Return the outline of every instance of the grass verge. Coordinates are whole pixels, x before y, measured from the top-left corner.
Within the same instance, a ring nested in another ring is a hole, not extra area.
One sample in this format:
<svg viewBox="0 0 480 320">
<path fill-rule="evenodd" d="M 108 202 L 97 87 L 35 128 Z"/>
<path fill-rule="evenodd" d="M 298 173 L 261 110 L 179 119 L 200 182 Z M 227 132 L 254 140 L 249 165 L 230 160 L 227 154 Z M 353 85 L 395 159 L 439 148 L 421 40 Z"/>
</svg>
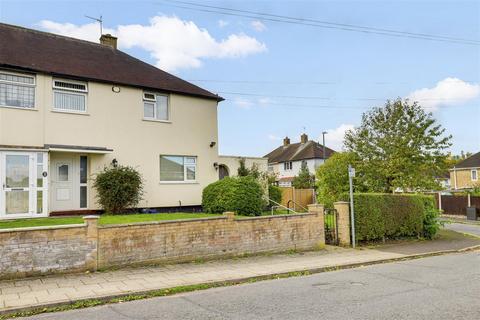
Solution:
<svg viewBox="0 0 480 320">
<path fill-rule="evenodd" d="M 159 213 L 155 214 L 136 214 L 114 215 L 104 215 L 100 216 L 99 225 L 124 224 L 155 221 L 176 220 L 181 220 L 201 218 L 214 217 L 221 216 L 218 214 L 194 213 Z M 0 221 L 0 229 L 15 228 L 59 225 L 78 224 L 84 223 L 81 216 L 73 216 L 71 217 L 50 217 L 40 218 L 24 219 L 6 220 Z"/>
</svg>

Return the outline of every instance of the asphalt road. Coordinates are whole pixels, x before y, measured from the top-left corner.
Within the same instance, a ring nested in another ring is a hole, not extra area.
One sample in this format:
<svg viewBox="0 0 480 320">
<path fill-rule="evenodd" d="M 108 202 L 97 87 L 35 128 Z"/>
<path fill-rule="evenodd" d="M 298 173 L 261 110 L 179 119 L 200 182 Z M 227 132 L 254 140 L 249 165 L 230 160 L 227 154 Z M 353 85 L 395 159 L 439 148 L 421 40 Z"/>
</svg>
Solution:
<svg viewBox="0 0 480 320">
<path fill-rule="evenodd" d="M 474 224 L 454 223 L 446 223 L 444 228 L 451 230 L 462 233 L 465 233 L 473 235 L 478 236 L 480 237 L 480 224 Z"/>
<path fill-rule="evenodd" d="M 109 320 L 140 319 L 320 319 L 472 319 L 480 319 L 480 251 L 467 253 L 454 254 L 324 273 L 309 276 L 259 282 L 250 284 L 194 292 L 175 296 L 149 299 L 138 301 L 59 313 L 40 315 L 29 319 Z"/>
</svg>

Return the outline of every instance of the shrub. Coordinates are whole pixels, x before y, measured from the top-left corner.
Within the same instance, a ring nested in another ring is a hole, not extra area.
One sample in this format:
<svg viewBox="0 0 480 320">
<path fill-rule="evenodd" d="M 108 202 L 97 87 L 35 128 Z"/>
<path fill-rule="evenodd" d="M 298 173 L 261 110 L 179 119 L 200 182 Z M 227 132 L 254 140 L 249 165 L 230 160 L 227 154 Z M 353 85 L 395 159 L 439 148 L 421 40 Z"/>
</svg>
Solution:
<svg viewBox="0 0 480 320">
<path fill-rule="evenodd" d="M 263 192 L 260 184 L 255 179 L 248 177 L 228 177 L 208 185 L 203 191 L 202 198 L 202 207 L 205 212 L 214 213 L 218 213 L 228 211 L 233 211 L 240 215 L 255 216 L 261 215 L 264 203 L 263 196 Z"/>
<path fill-rule="evenodd" d="M 437 220 L 435 215 L 434 200 L 432 196 L 418 195 L 404 195 L 365 193 L 356 193 L 354 196 L 355 220 L 356 239 L 359 241 L 366 241 L 383 239 L 387 238 L 410 237 L 425 237 L 431 239 L 439 229 L 436 226 Z M 348 195 L 344 198 L 348 199 Z"/>
<path fill-rule="evenodd" d="M 112 166 L 110 167 L 105 167 L 101 172 L 96 175 L 93 185 L 97 192 L 97 198 L 99 203 L 106 212 L 107 213 L 117 214 L 123 212 L 128 208 L 135 207 L 142 198 L 143 192 L 143 183 L 141 175 L 138 171 L 131 167 L 127 166 Z"/>
<path fill-rule="evenodd" d="M 269 185 L 268 188 L 269 195 L 269 199 L 273 200 L 275 202 L 270 202 L 269 206 L 271 207 L 276 205 L 276 203 L 281 203 L 282 197 L 282 192 L 280 188 L 280 187 L 273 185 Z"/>
</svg>

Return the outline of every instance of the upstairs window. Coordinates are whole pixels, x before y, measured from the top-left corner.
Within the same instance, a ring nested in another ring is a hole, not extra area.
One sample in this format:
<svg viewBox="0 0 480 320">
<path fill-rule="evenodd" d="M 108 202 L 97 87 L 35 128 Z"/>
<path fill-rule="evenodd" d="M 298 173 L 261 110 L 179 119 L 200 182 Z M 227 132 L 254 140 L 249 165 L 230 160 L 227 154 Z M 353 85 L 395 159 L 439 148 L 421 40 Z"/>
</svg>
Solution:
<svg viewBox="0 0 480 320">
<path fill-rule="evenodd" d="M 284 169 L 285 171 L 292 170 L 293 165 L 292 164 L 291 160 L 290 162 L 285 162 L 284 165 Z"/>
<path fill-rule="evenodd" d="M 471 180 L 473 181 L 477 181 L 478 179 L 477 173 L 478 175 L 478 173 L 476 169 L 472 170 L 471 171 Z"/>
<path fill-rule="evenodd" d="M 35 77 L 33 76 L 22 74 L 11 73 L 0 71 L 0 106 L 29 109 L 33 109 L 35 106 Z"/>
<path fill-rule="evenodd" d="M 86 112 L 86 106 L 87 94 L 88 92 L 86 83 L 67 80 L 54 80 L 53 83 L 54 105 L 53 106 L 54 110 L 60 111 L 75 112 Z"/>
<path fill-rule="evenodd" d="M 143 96 L 144 110 L 144 119 L 150 120 L 167 121 L 169 120 L 169 100 L 167 95 L 163 95 L 159 94 L 145 92 Z"/>
</svg>

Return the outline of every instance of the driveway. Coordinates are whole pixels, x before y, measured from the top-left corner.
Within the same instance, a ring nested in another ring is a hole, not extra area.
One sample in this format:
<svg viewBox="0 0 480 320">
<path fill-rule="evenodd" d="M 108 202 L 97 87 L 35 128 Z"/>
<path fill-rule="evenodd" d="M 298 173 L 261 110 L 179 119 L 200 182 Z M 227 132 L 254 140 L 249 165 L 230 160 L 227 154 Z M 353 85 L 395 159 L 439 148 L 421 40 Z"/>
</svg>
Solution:
<svg viewBox="0 0 480 320">
<path fill-rule="evenodd" d="M 480 237 L 480 224 L 476 224 L 456 223 L 446 223 L 445 226 L 446 229 L 452 230 L 457 232 L 469 234 Z"/>
</svg>

